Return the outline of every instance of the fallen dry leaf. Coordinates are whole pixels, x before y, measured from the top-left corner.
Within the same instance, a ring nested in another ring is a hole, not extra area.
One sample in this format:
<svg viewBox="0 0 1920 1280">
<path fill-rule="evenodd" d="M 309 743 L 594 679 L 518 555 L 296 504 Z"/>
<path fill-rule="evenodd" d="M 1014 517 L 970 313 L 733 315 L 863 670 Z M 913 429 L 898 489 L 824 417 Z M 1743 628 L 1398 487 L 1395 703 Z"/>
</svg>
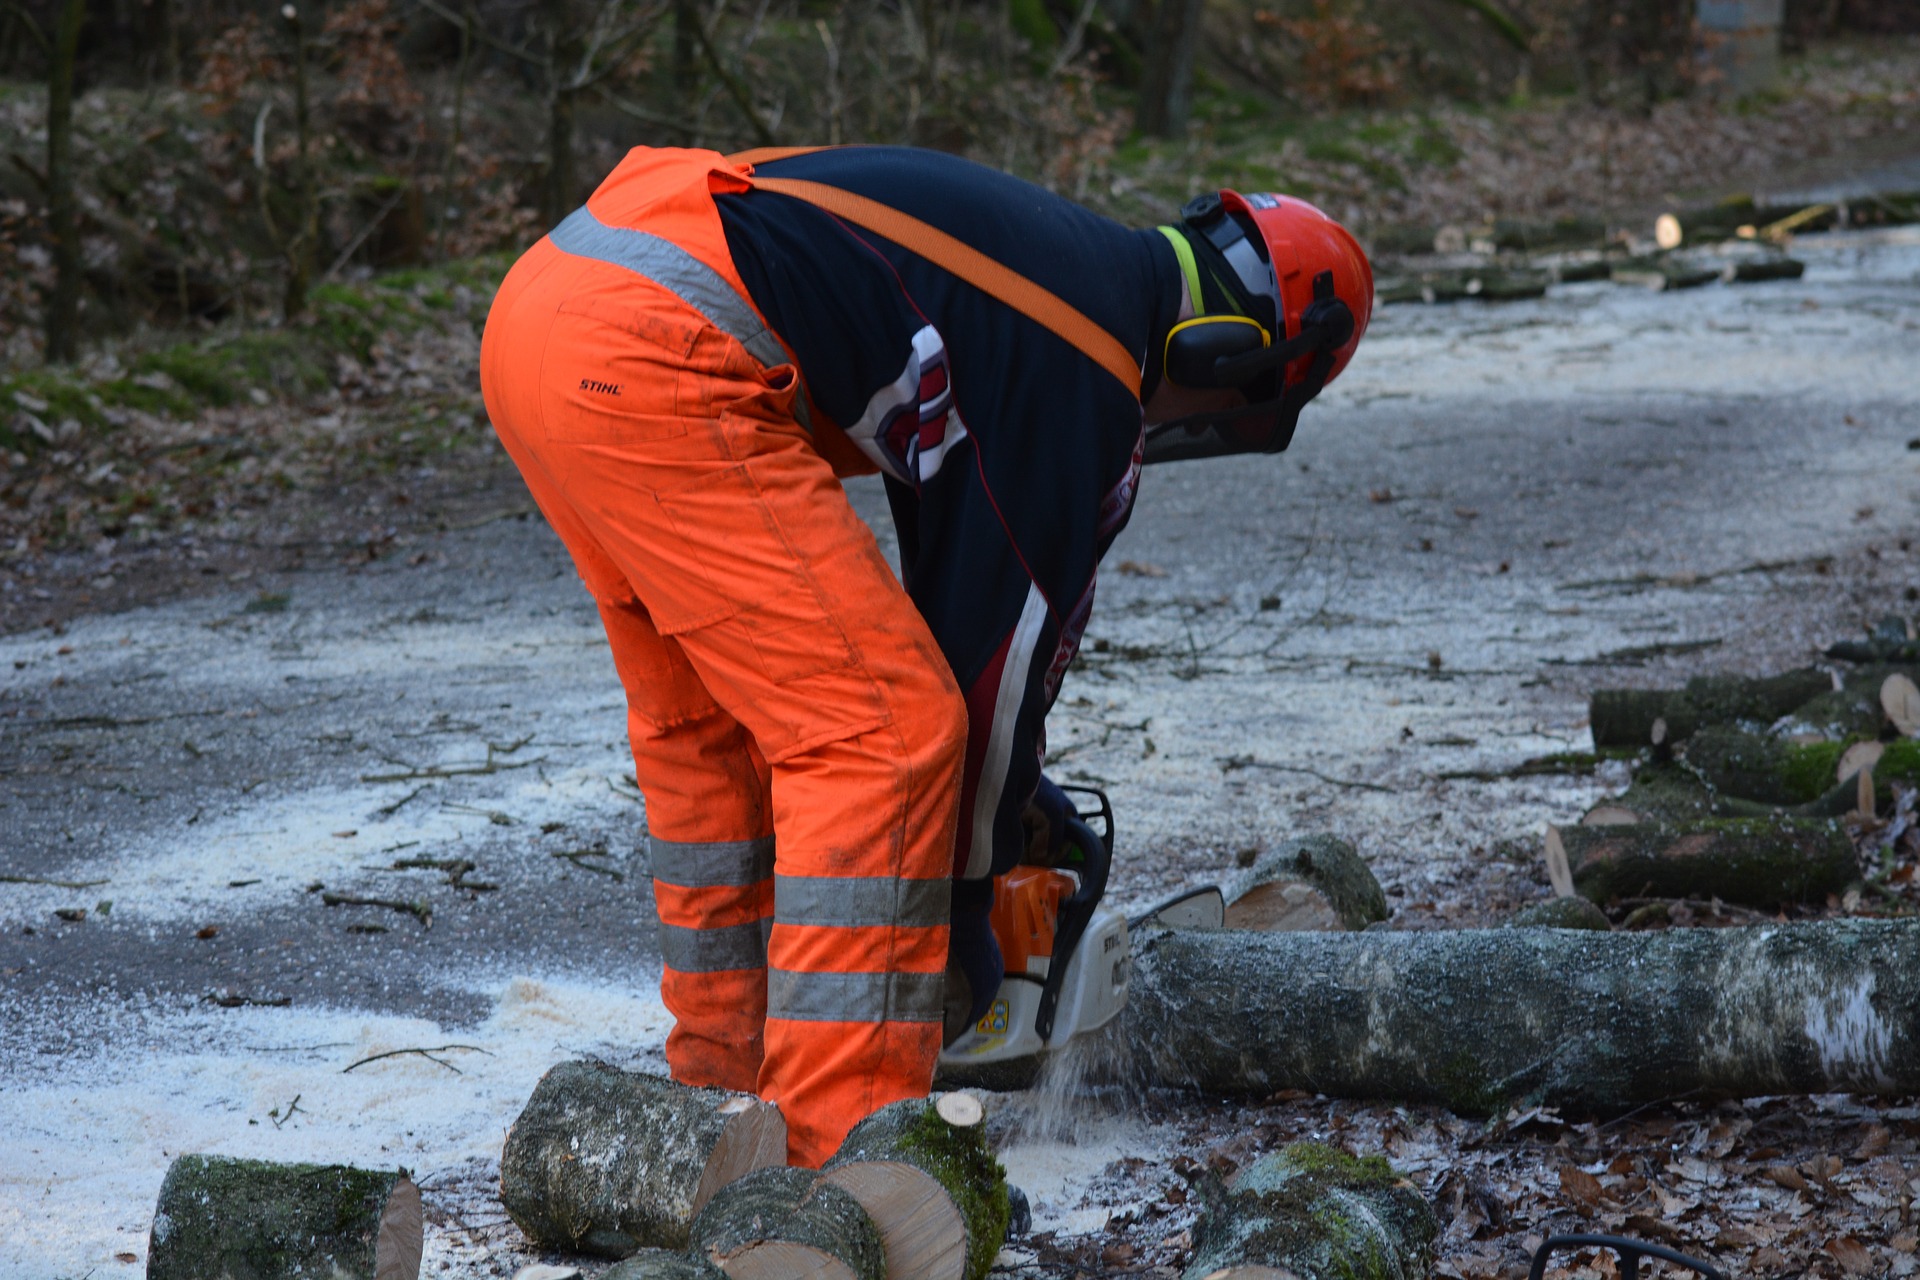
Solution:
<svg viewBox="0 0 1920 1280">
<path fill-rule="evenodd" d="M 1385 504 L 1394 501 L 1395 496 L 1390 488 L 1383 487 L 1369 491 L 1369 500 L 1376 504 Z"/>
<path fill-rule="evenodd" d="M 1562 1192 L 1567 1196 L 1589 1207 L 1597 1206 L 1604 1194 L 1604 1189 L 1598 1178 L 1574 1166 L 1568 1165 L 1560 1168 L 1559 1175 Z"/>
<path fill-rule="evenodd" d="M 218 934 L 219 930 L 217 926 L 210 925 L 197 930 L 194 936 L 198 939 L 205 940 L 212 939 Z"/>
<path fill-rule="evenodd" d="M 1764 1176 L 1779 1186 L 1792 1191 L 1803 1192 L 1809 1190 L 1809 1183 L 1799 1171 L 1788 1165 L 1770 1165 L 1762 1172 Z"/>
<path fill-rule="evenodd" d="M 1159 566 L 1148 563 L 1131 560 L 1126 560 L 1119 563 L 1116 570 L 1123 575 L 1152 578 L 1162 578 L 1167 576 L 1167 571 Z"/>
<path fill-rule="evenodd" d="M 1853 1237 L 1838 1237 L 1827 1242 L 1825 1249 L 1840 1265 L 1848 1275 L 1865 1275 L 1877 1270 L 1874 1258 L 1868 1249 Z"/>
<path fill-rule="evenodd" d="M 1892 1135 L 1890 1130 L 1884 1126 L 1875 1124 L 1869 1127 L 1855 1151 L 1853 1158 L 1860 1160 L 1871 1160 L 1886 1153 L 1890 1147 Z"/>
</svg>

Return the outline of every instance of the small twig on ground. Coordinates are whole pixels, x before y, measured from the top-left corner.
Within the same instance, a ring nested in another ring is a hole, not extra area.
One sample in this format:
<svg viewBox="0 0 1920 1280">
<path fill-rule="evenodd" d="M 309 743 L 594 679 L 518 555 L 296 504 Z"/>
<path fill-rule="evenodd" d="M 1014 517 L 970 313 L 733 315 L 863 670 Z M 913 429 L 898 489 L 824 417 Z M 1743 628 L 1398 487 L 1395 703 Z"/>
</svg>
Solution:
<svg viewBox="0 0 1920 1280">
<path fill-rule="evenodd" d="M 1397 795 L 1398 789 L 1375 783 L 1337 778 L 1308 767 L 1262 761 L 1252 756 L 1230 756 L 1216 759 L 1223 773 L 1230 773 L 1239 769 L 1254 768 L 1307 775 L 1329 784 L 1345 788 L 1360 789 Z"/>
<path fill-rule="evenodd" d="M 310 1114 L 298 1105 L 302 1095 L 297 1093 L 287 1106 L 283 1115 L 278 1107 L 270 1110 L 267 1117 L 273 1122 L 275 1128 L 279 1129 L 286 1122 L 290 1120 L 296 1112 Z"/>
<path fill-rule="evenodd" d="M 1724 642 L 1717 638 L 1703 640 L 1666 642 L 1642 646 L 1634 646 L 1605 652 L 1590 658 L 1542 658 L 1541 663 L 1548 665 L 1583 666 L 1612 665 L 1639 665 L 1655 658 L 1685 655 L 1720 646 Z"/>
<path fill-rule="evenodd" d="M 567 860 L 584 870 L 598 874 L 608 876 L 618 881 L 624 881 L 624 874 L 616 869 L 598 866 L 586 861 L 587 858 L 603 858 L 609 856 L 605 849 L 579 849 L 552 852 L 551 856 Z"/>
<path fill-rule="evenodd" d="M 223 1008 L 260 1007 L 283 1008 L 291 1005 L 291 996 L 286 996 L 267 998 L 257 997 L 229 991 L 207 993 L 202 1000 Z"/>
<path fill-rule="evenodd" d="M 458 1074 L 462 1074 L 456 1066 L 432 1055 L 456 1050 L 478 1052 L 491 1057 L 489 1052 L 477 1046 L 461 1044 L 449 1044 L 430 1048 L 411 1047 L 384 1052 L 363 1058 L 342 1069 L 342 1074 L 348 1073 L 360 1066 L 392 1057 L 411 1055 L 421 1056 Z"/>
<path fill-rule="evenodd" d="M 465 879 L 467 874 L 477 869 L 477 864 L 467 859 L 438 859 L 421 857 L 398 860 L 391 865 L 393 870 L 438 870 L 447 873 L 447 883 L 452 887 L 477 891 L 496 891 L 499 886 L 490 882 L 470 881 Z"/>
<path fill-rule="evenodd" d="M 401 901 L 360 897 L 327 891 L 322 893 L 322 901 L 327 906 L 351 905 L 381 907 L 413 915 L 420 920 L 427 929 L 431 928 L 431 908 L 424 900 Z"/>
<path fill-rule="evenodd" d="M 424 783 L 391 804 L 381 807 L 374 812 L 382 817 L 390 817 L 394 815 L 403 807 L 424 792 L 429 784 Z"/>
<path fill-rule="evenodd" d="M 403 766 L 406 771 L 389 774 L 362 774 L 360 780 L 367 783 L 401 782 L 421 780 L 435 780 L 454 777 L 484 775 L 531 766 L 545 760 L 544 756 L 524 761 L 502 762 L 496 757 L 515 753 L 533 740 L 531 734 L 511 744 L 487 743 L 487 756 L 484 762 L 468 764 L 434 765 L 423 767 L 408 766 L 401 761 L 392 761 Z"/>
<path fill-rule="evenodd" d="M 1592 776 L 1602 758 L 1592 753 L 1570 752 L 1532 758 L 1506 769 L 1453 770 L 1440 772 L 1434 775 L 1437 779 L 1449 780 L 1495 781 L 1537 776 Z"/>
<path fill-rule="evenodd" d="M 66 889 L 82 889 L 100 886 L 110 883 L 106 879 L 86 881 L 65 881 L 45 878 L 7 874 L 0 874 L 0 883 L 8 883 L 54 887 Z"/>
<path fill-rule="evenodd" d="M 517 825 L 517 820 L 505 812 L 453 802 L 444 802 L 442 808 L 447 811 L 485 817 L 492 825 L 505 826 Z"/>
</svg>

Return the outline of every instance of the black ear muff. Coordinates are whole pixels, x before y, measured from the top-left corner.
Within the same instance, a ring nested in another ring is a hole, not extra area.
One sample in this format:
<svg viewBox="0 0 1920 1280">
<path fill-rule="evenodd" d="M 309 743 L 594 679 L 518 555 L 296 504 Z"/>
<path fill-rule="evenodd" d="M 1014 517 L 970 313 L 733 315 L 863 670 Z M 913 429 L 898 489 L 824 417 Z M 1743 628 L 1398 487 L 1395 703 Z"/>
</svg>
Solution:
<svg viewBox="0 0 1920 1280">
<path fill-rule="evenodd" d="M 1221 366 L 1258 351 L 1270 344 L 1271 338 L 1267 330 L 1252 318 L 1237 316 L 1206 316 L 1191 318 L 1176 325 L 1167 336 L 1164 362 L 1165 376 L 1176 385 L 1191 388 L 1235 387 L 1241 384 L 1221 379 Z"/>
</svg>

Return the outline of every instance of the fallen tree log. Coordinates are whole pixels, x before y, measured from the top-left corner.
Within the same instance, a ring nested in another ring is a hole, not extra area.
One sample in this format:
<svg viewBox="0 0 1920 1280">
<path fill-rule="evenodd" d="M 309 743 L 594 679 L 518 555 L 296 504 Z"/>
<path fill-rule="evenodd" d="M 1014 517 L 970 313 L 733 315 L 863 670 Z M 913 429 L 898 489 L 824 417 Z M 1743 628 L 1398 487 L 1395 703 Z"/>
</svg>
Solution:
<svg viewBox="0 0 1920 1280">
<path fill-rule="evenodd" d="M 1717 898 L 1740 905 L 1771 907 L 1790 901 L 1822 901 L 1859 877 L 1857 855 L 1845 830 L 1835 821 L 1774 818 L 1737 818 L 1678 823 L 1582 825 L 1556 827 L 1577 892 L 1598 904 L 1630 897 Z"/>
<path fill-rule="evenodd" d="M 1596 747 L 1647 747 L 1656 721 L 1665 721 L 1667 743 L 1685 740 L 1703 726 L 1748 720 L 1769 724 L 1833 689 L 1829 675 L 1809 667 L 1771 677 L 1755 678 L 1725 675 L 1696 677 L 1680 690 L 1597 690 L 1590 697 L 1590 725 Z"/>
<path fill-rule="evenodd" d="M 948 1093 L 935 1100 L 908 1100 L 883 1108 L 856 1126 L 821 1172 L 823 1180 L 849 1193 L 864 1208 L 877 1227 L 885 1250 L 887 1275 L 922 1280 L 982 1280 L 1006 1237 L 1010 1213 L 1006 1175 L 987 1143 L 982 1103 L 968 1093 Z"/>
<path fill-rule="evenodd" d="M 1143 1080 L 1215 1093 L 1262 1096 L 1290 1087 L 1345 1097 L 1443 1104 L 1463 1113 L 1486 1114 L 1516 1103 L 1540 1103 L 1602 1113 L 1684 1095 L 1700 1099 L 1846 1091 L 1891 1095 L 1920 1093 L 1920 922 L 1847 919 L 1807 924 L 1632 933 L 1537 929 L 1297 934 L 1232 931 L 1157 931 L 1138 937 L 1127 1009 L 1118 1035 Z"/>
<path fill-rule="evenodd" d="M 1378 880 L 1350 844 L 1325 834 L 1293 841 L 1261 854 L 1250 868 L 1224 887 L 1226 905 L 1225 924 L 1227 928 L 1261 930 L 1358 930 L 1388 917 L 1387 902 Z"/>
<path fill-rule="evenodd" d="M 733 1280 L 888 1280 L 886 1254 L 878 1228 L 854 1196 L 807 1168 L 763 1168 L 720 1189 L 691 1224 L 689 1251 L 704 1257 Z"/>
<path fill-rule="evenodd" d="M 152 1280 L 199 1280 L 219 1276 L 244 1276 L 260 1280 L 292 1280 L 320 1275 L 337 1280 L 415 1280 L 419 1273 L 423 1242 L 420 1191 L 404 1170 L 371 1171 L 342 1165 L 293 1164 L 188 1154 L 174 1160 L 162 1184 L 150 1236 L 147 1275 Z"/>
<path fill-rule="evenodd" d="M 1320 1143 L 1296 1143 L 1271 1153 L 1243 1169 L 1224 1187 L 1214 1180 L 1201 1183 L 1202 1209 L 1193 1229 L 1194 1255 L 1184 1280 L 1320 1280 L 1333 1277 L 1364 1277 L 1368 1280 L 1424 1280 L 1431 1269 L 1438 1222 L 1423 1196 L 1381 1156 L 1358 1158 Z"/>
<path fill-rule="evenodd" d="M 786 1129 L 778 1110 L 749 1095 L 685 1086 L 655 1075 L 627 1072 L 601 1062 L 577 1061 L 559 1064 L 544 1075 L 507 1137 L 501 1157 L 501 1201 L 512 1220 L 536 1244 L 603 1257 L 621 1258 L 647 1247 L 685 1247 L 692 1219 L 721 1187 L 757 1169 L 786 1162 Z"/>
</svg>

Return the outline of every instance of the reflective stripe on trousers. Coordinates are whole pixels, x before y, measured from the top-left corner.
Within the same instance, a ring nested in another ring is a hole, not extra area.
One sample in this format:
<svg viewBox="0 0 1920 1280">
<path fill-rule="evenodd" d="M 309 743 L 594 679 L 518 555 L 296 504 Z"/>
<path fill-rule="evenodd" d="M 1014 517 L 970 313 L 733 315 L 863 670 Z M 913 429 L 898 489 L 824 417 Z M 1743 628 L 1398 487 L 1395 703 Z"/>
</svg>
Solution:
<svg viewBox="0 0 1920 1280">
<path fill-rule="evenodd" d="M 677 244 L 640 230 L 606 226 L 584 206 L 570 214 L 548 234 L 552 243 L 563 252 L 620 266 L 672 292 L 719 329 L 736 339 L 766 369 L 790 363 L 784 348 L 751 307 L 723 277 Z M 805 392 L 795 397 L 794 411 L 801 425 L 812 430 Z"/>
</svg>

